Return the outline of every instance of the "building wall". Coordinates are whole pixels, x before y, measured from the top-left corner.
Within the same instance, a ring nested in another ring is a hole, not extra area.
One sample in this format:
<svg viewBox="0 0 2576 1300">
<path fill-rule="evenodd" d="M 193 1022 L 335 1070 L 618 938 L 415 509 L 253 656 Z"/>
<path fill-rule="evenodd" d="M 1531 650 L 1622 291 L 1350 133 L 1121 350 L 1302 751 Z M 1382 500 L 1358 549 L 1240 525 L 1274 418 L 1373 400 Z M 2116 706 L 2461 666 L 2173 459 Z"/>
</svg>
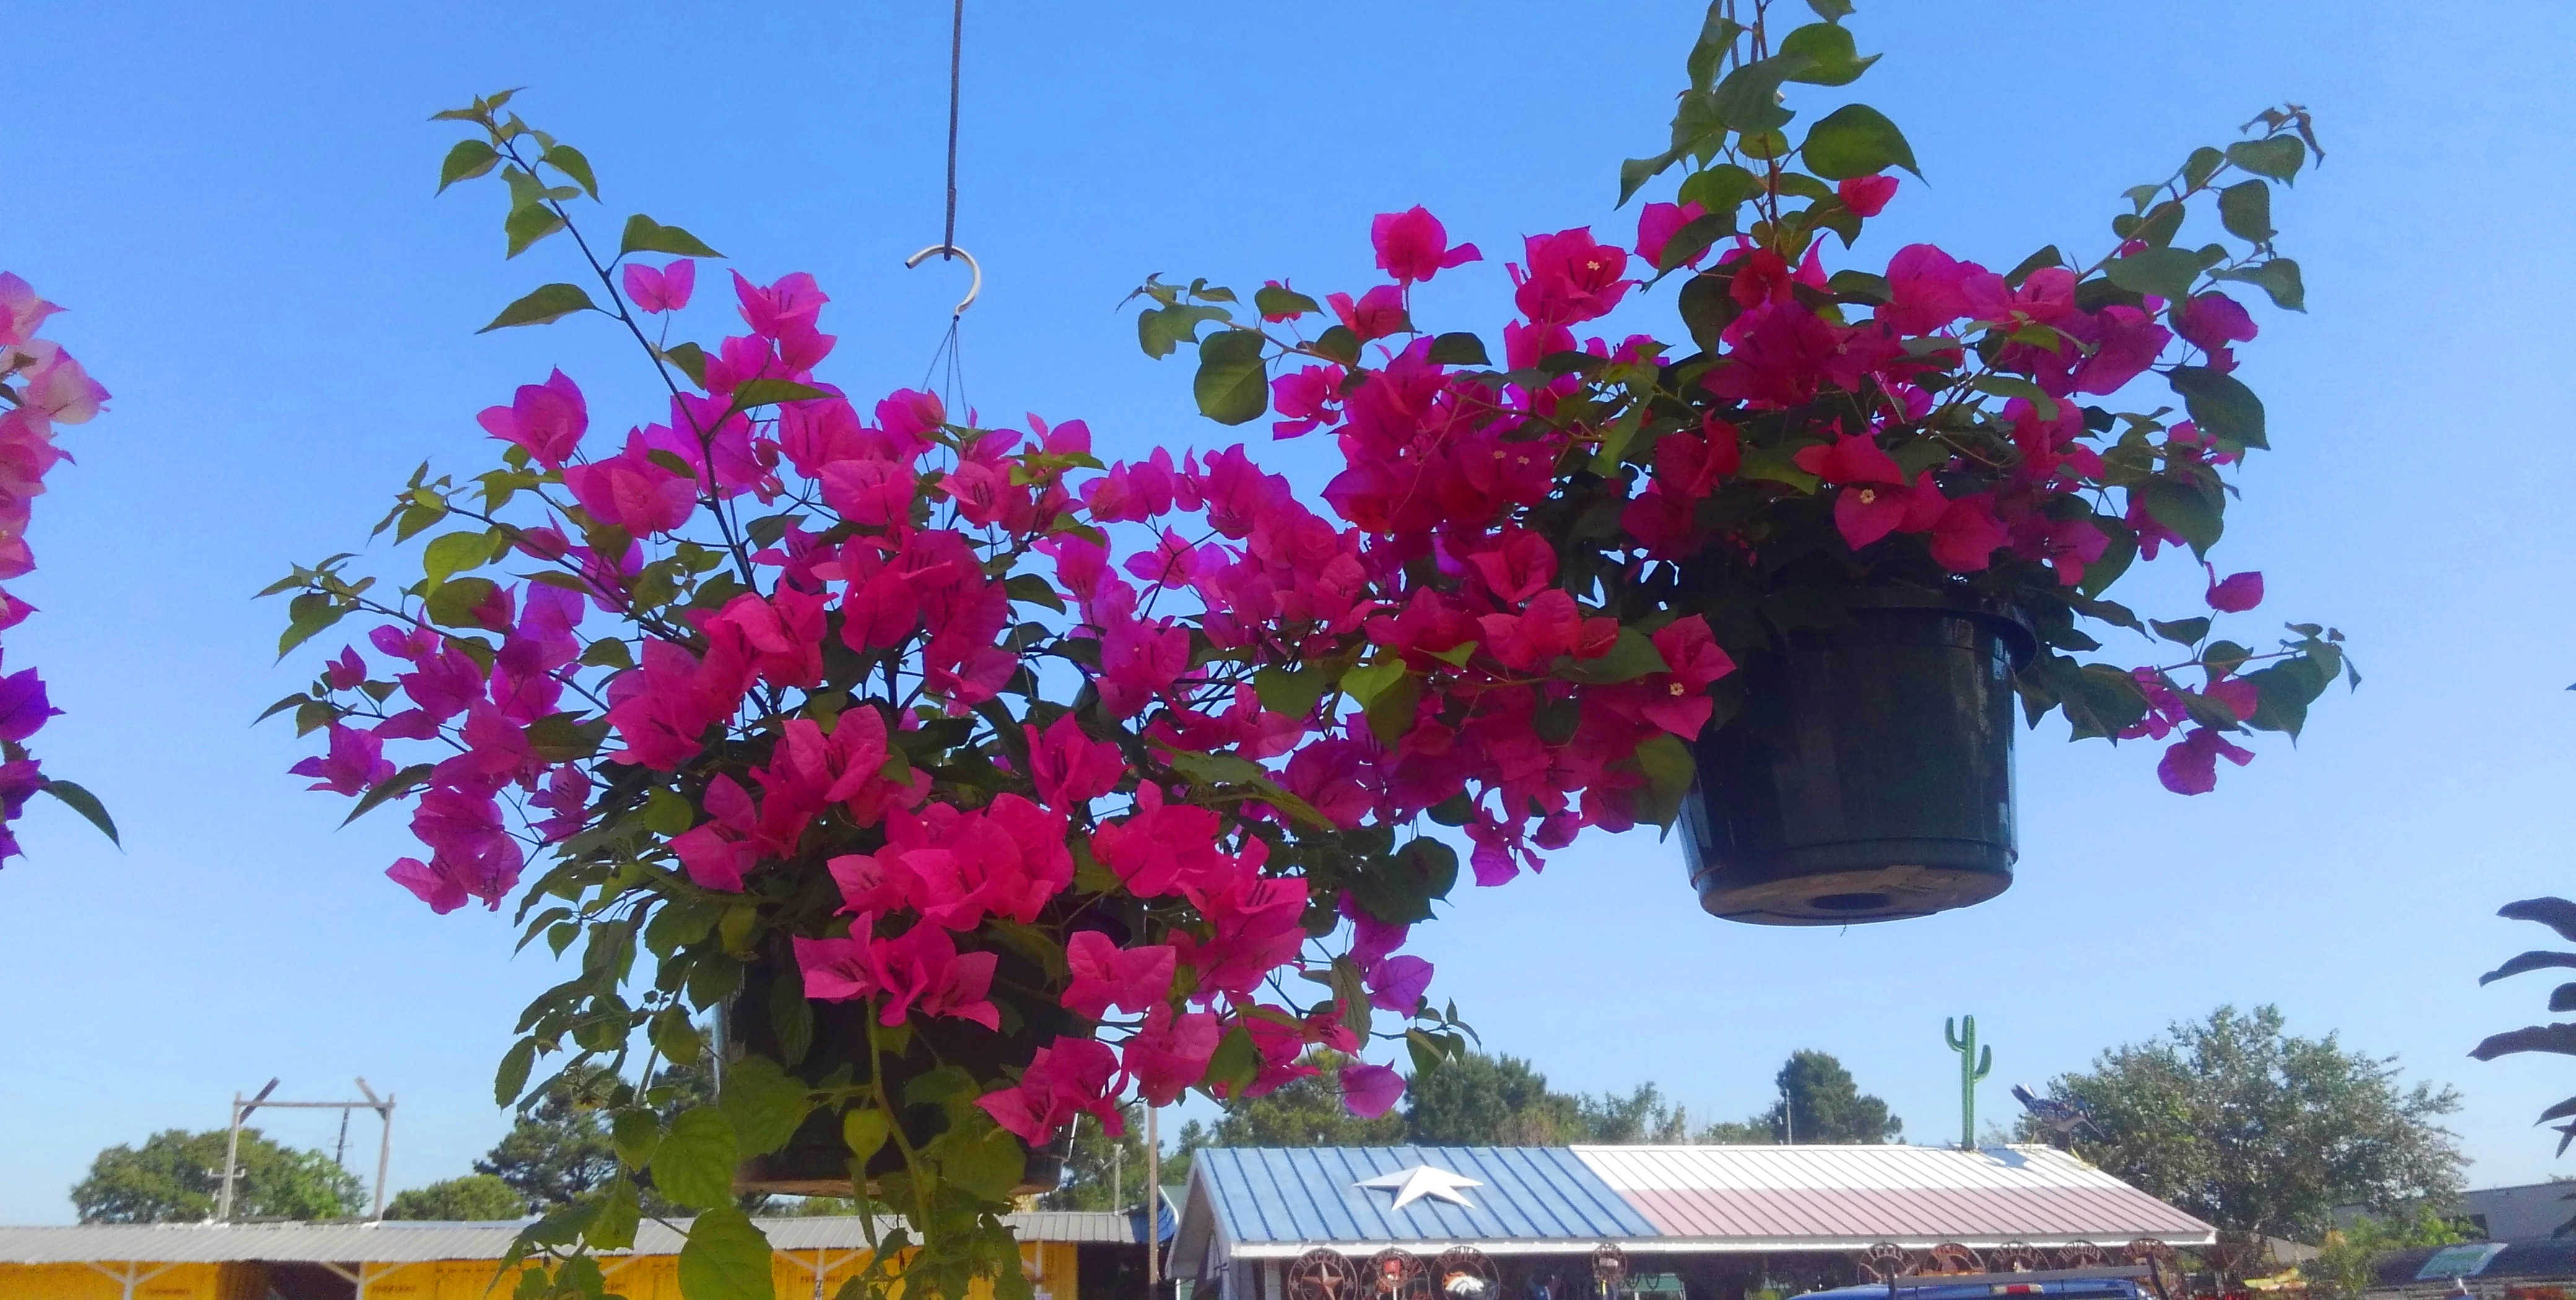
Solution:
<svg viewBox="0 0 2576 1300">
<path fill-rule="evenodd" d="M 367 1266 L 365 1300 L 490 1300 L 496 1264 L 488 1259 Z M 135 1300 L 264 1300 L 262 1264 L 174 1264 L 135 1287 Z M 120 1279 L 85 1264 L 0 1265 L 0 1300 L 125 1300 Z M 825 1251 L 818 1279 L 816 1251 L 772 1252 L 773 1284 L 778 1300 L 830 1300 L 846 1280 L 866 1268 L 865 1251 Z M 609 1261 L 604 1270 L 610 1291 L 633 1300 L 681 1300 L 675 1256 L 642 1256 Z M 1077 1247 L 1069 1242 L 1023 1243 L 1022 1265 L 1043 1300 L 1081 1300 L 1077 1278 Z M 990 1285 L 977 1283 L 966 1300 L 992 1300 Z M 110 1262 L 103 1267 L 120 1273 L 126 1265 Z M 144 1264 L 139 1272 L 150 1275 L 158 1265 Z"/>
</svg>

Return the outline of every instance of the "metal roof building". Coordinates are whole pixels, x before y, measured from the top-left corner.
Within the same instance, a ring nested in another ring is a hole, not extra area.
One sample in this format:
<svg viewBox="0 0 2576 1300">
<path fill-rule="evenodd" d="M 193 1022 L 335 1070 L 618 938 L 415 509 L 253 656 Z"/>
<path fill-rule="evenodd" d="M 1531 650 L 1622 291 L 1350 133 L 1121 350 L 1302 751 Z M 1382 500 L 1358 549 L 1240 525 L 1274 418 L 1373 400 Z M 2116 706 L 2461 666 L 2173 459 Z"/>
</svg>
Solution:
<svg viewBox="0 0 2576 1300">
<path fill-rule="evenodd" d="M 1280 1300 L 1280 1264 L 1320 1248 L 1359 1257 L 1394 1248 L 1422 1258 L 1467 1247 L 1498 1261 L 1520 1260 L 1523 1274 L 1584 1257 L 1605 1244 L 1639 1258 L 1696 1258 L 1709 1293 L 1742 1292 L 1744 1278 L 1767 1276 L 1781 1259 L 1843 1260 L 1882 1242 L 1917 1251 L 1950 1244 L 1980 1251 L 2159 1241 L 2178 1248 L 2214 1242 L 2212 1227 L 2061 1151 L 2036 1145 L 1965 1149 L 1903 1146 L 1579 1146 L 1202 1149 L 1197 1152 L 1173 1250 L 1172 1273 L 1221 1290 L 1228 1300 Z"/>
<path fill-rule="evenodd" d="M 0 1227 L 0 1298 L 7 1300 L 264 1300 L 272 1294 L 364 1300 L 489 1300 L 495 1269 L 524 1225 L 520 1222 L 390 1222 L 357 1223 L 185 1224 Z M 1144 1217 L 1139 1213 L 1041 1211 L 1005 1216 L 1022 1247 L 1023 1268 L 1046 1300 L 1087 1300 L 1090 1295 L 1120 1295 L 1129 1273 L 1142 1274 Z M 758 1219 L 772 1246 L 774 1283 L 780 1296 L 829 1295 L 868 1258 L 866 1225 L 854 1215 Z M 632 1300 L 679 1300 L 671 1262 L 683 1244 L 678 1232 L 646 1219 L 631 1250 L 602 1253 L 615 1288 Z M 898 1223 L 888 1217 L 879 1221 L 880 1236 Z"/>
</svg>

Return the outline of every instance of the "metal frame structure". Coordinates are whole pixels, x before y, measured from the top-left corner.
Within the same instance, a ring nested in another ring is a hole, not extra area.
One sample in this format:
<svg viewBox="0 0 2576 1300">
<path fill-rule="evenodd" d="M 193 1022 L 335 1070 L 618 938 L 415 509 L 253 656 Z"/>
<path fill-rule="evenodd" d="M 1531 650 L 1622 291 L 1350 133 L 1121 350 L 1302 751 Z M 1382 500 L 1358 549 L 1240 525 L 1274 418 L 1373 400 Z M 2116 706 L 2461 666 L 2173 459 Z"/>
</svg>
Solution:
<svg viewBox="0 0 2576 1300">
<path fill-rule="evenodd" d="M 233 1097 L 225 1160 L 215 1221 L 229 1223 L 232 1219 L 234 1189 L 239 1169 L 238 1152 L 240 1133 L 248 1116 L 257 1109 L 336 1109 L 342 1112 L 344 1133 L 348 1113 L 355 1109 L 374 1109 L 381 1121 L 379 1160 L 372 1192 L 373 1207 L 368 1221 L 382 1221 L 386 1200 L 385 1188 L 390 1158 L 390 1129 L 395 1103 L 394 1093 L 379 1098 L 361 1076 L 354 1081 L 364 1101 L 272 1101 L 268 1099 L 281 1080 L 273 1077 L 258 1093 L 246 1100 L 238 1091 Z"/>
</svg>

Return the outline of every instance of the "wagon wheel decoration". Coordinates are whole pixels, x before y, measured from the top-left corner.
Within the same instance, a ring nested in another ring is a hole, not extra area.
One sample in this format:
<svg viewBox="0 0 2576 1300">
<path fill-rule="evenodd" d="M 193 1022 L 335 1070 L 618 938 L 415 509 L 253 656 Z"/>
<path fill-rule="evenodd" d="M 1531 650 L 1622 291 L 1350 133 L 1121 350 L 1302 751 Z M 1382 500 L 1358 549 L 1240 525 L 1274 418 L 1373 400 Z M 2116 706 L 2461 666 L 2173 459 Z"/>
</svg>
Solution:
<svg viewBox="0 0 2576 1300">
<path fill-rule="evenodd" d="M 1500 1294 L 1499 1276 L 1493 1265 L 1482 1252 L 1472 1247 L 1454 1247 L 1438 1256 L 1432 1268 L 1432 1281 L 1438 1295 L 1446 1300 L 1492 1300 Z"/>
<path fill-rule="evenodd" d="M 2180 1278 L 2175 1249 L 2169 1244 L 2157 1239 L 2142 1238 L 2127 1244 L 2122 1253 L 2130 1264 L 2147 1266 L 2149 1273 L 2148 1281 L 2153 1291 L 2163 1300 L 2173 1300 Z"/>
<path fill-rule="evenodd" d="M 1862 1274 L 1873 1282 L 1888 1283 L 1913 1272 L 1916 1262 L 1912 1253 L 1891 1242 L 1879 1242 L 1865 1249 L 1860 1255 L 1858 1263 Z"/>
<path fill-rule="evenodd" d="M 1316 1248 L 1299 1257 L 1287 1271 L 1284 1288 L 1287 1300 L 1359 1300 L 1360 1289 L 1358 1272 L 1352 1261 L 1340 1252 L 1327 1248 Z"/>
<path fill-rule="evenodd" d="M 1961 1274 L 1985 1272 L 1983 1262 L 1975 1251 L 1961 1243 L 1949 1242 L 1932 1246 L 1928 1252 L 1923 1272 L 1927 1274 Z"/>
<path fill-rule="evenodd" d="M 2076 1240 L 2059 1248 L 2057 1252 L 2058 1267 L 2068 1269 L 2097 1267 L 2104 1263 L 2106 1254 L 2102 1247 L 2090 1241 Z"/>
<path fill-rule="evenodd" d="M 1596 1246 L 1591 1255 L 1592 1274 L 1597 1286 L 1605 1292 L 1614 1293 L 1625 1283 L 1629 1275 L 1629 1263 L 1623 1251 L 1614 1244 L 1605 1242 Z"/>
<path fill-rule="evenodd" d="M 1422 1262 L 1418 1257 L 1399 1248 L 1388 1248 L 1377 1253 L 1369 1261 L 1365 1286 L 1367 1294 L 1387 1300 L 1431 1300 L 1429 1280 Z"/>
<path fill-rule="evenodd" d="M 2037 1248 L 2026 1242 L 2006 1242 L 1990 1254 L 1988 1261 L 1989 1271 L 2009 1273 L 2040 1271 L 2044 1266 L 2042 1255 Z"/>
</svg>

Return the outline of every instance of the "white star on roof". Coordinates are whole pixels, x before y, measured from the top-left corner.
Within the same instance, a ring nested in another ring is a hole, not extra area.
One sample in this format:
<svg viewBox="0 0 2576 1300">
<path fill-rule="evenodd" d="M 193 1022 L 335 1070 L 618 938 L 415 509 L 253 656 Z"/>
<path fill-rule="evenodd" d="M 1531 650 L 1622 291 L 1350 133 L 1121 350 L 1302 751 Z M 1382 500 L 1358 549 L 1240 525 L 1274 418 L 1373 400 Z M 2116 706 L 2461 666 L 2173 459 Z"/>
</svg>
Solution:
<svg viewBox="0 0 2576 1300">
<path fill-rule="evenodd" d="M 1458 1189 L 1468 1187 L 1482 1187 L 1482 1182 L 1427 1165 L 1417 1165 L 1410 1168 L 1354 1182 L 1354 1188 L 1392 1190 L 1394 1194 L 1391 1209 L 1402 1210 L 1413 1201 L 1427 1197 L 1468 1208 L 1475 1208 Z"/>
</svg>

